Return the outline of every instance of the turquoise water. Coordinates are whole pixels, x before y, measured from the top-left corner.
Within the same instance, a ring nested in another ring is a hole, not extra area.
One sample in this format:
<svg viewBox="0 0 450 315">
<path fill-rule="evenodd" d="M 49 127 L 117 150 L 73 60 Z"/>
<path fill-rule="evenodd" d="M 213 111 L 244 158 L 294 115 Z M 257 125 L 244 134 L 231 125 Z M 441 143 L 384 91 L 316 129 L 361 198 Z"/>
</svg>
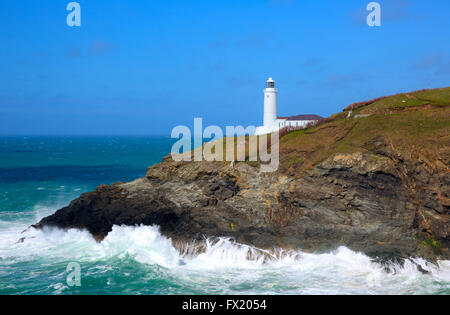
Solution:
<svg viewBox="0 0 450 315">
<path fill-rule="evenodd" d="M 115 227 L 102 243 L 96 243 L 87 232 L 74 230 L 66 231 L 55 229 L 40 231 L 30 229 L 22 233 L 27 227 L 64 206 L 84 192 L 92 190 L 100 184 L 131 180 L 144 175 L 147 167 L 158 162 L 169 153 L 173 139 L 160 137 L 0 137 L 0 294 L 262 294 L 450 294 L 450 261 L 441 261 L 437 267 L 419 259 L 407 260 L 403 266 L 392 265 L 389 272 L 366 256 L 343 247 L 326 254 L 308 254 L 300 251 L 292 252 L 275 251 L 268 253 L 272 258 L 268 260 L 261 250 L 238 244 L 226 239 L 210 241 L 205 253 L 193 255 L 180 254 L 172 245 L 170 240 L 161 235 L 157 227 Z M 81 286 L 69 286 L 66 269 L 69 263 L 77 263 L 81 269 Z M 417 271 L 417 263 L 430 272 L 427 276 Z M 24 243 L 16 242 L 23 236 L 27 237 Z"/>
</svg>

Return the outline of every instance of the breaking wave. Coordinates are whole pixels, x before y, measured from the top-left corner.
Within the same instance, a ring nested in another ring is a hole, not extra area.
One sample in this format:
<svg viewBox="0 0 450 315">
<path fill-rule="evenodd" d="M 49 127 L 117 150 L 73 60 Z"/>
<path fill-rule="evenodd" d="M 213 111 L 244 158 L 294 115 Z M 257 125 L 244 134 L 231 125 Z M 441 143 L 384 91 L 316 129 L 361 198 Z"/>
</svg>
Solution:
<svg viewBox="0 0 450 315">
<path fill-rule="evenodd" d="M 312 254 L 299 251 L 286 251 L 278 250 L 268 251 L 237 243 L 227 238 L 210 239 L 201 244 L 186 244 L 174 247 L 171 240 L 160 233 L 158 227 L 146 226 L 114 226 L 112 232 L 100 243 L 96 242 L 88 232 L 76 230 L 63 231 L 58 229 L 28 230 L 24 235 L 15 227 L 1 231 L 0 244 L 0 265 L 13 272 L 16 265 L 40 262 L 44 269 L 58 270 L 59 281 L 48 289 L 50 293 L 64 293 L 69 289 L 64 282 L 64 266 L 69 262 L 77 262 L 82 266 L 83 276 L 94 279 L 107 272 L 103 288 L 101 280 L 98 284 L 97 293 L 106 293 L 119 273 L 123 282 L 115 284 L 129 293 L 200 293 L 257 294 L 418 294 L 437 293 L 448 294 L 450 287 L 450 261 L 440 261 L 438 266 L 429 263 L 422 259 L 410 259 L 401 264 L 392 264 L 388 270 L 385 265 L 373 261 L 366 255 L 341 247 L 334 251 L 323 254 Z M 130 264 L 140 274 L 140 278 L 131 279 Z M 163 281 L 164 285 L 148 289 L 152 281 Z M 22 236 L 26 237 L 25 242 L 16 242 Z M 428 274 L 418 271 L 418 265 Z M 6 274 L 2 271 L 0 278 Z"/>
</svg>

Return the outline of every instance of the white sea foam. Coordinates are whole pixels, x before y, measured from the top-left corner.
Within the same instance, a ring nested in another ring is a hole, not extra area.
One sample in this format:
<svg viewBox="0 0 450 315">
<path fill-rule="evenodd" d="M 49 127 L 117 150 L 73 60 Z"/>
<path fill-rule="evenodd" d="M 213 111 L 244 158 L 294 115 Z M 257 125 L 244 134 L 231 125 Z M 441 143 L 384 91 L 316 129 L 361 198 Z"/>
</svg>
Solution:
<svg viewBox="0 0 450 315">
<path fill-rule="evenodd" d="M 441 261 L 439 267 L 432 265 L 421 259 L 406 260 L 403 266 L 394 265 L 388 273 L 381 264 L 373 262 L 368 256 L 342 247 L 332 252 L 324 254 L 311 254 L 300 251 L 276 251 L 270 252 L 237 243 L 225 238 L 209 240 L 201 253 L 186 255 L 182 255 L 172 244 L 171 240 L 161 235 L 157 227 L 143 226 L 136 227 L 122 226 L 114 226 L 113 231 L 100 243 L 96 242 L 88 232 L 76 230 L 63 231 L 58 229 L 28 230 L 23 236 L 18 227 L 0 230 L 0 258 L 6 265 L 27 261 L 42 259 L 50 263 L 76 261 L 82 265 L 87 263 L 102 262 L 105 268 L 112 267 L 107 264 L 112 261 L 131 259 L 143 265 L 163 267 L 173 277 L 188 287 L 200 286 L 206 292 L 242 294 L 316 294 L 361 293 L 382 294 L 402 294 L 429 293 L 450 288 L 450 261 Z M 428 275 L 423 274 L 417 270 L 417 265 L 428 271 Z M 26 240 L 22 243 L 17 243 L 18 239 L 25 236 Z M 61 291 L 61 285 L 57 289 Z"/>
</svg>

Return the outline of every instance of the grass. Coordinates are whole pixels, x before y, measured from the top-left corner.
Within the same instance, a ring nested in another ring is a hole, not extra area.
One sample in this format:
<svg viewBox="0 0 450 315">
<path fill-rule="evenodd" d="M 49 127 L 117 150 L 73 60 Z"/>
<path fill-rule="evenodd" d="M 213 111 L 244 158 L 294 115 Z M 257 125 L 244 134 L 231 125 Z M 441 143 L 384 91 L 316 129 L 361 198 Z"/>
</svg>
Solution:
<svg viewBox="0 0 450 315">
<path fill-rule="evenodd" d="M 413 107 L 418 107 L 427 105 L 439 107 L 444 107 L 450 105 L 450 88 L 442 88 L 444 89 L 424 90 L 408 93 L 403 93 L 380 99 L 371 104 L 361 107 L 356 110 L 357 113 L 366 114 L 379 114 L 387 111 L 404 110 Z"/>
<path fill-rule="evenodd" d="M 365 117 L 347 119 L 348 110 L 334 115 L 318 125 L 311 128 L 290 133 L 280 139 L 280 171 L 291 176 L 300 176 L 305 171 L 315 166 L 328 157 L 338 153 L 369 152 L 373 153 L 374 147 L 373 143 L 378 138 L 383 138 L 399 151 L 415 148 L 432 156 L 437 155 L 440 148 L 450 146 L 450 88 L 444 88 L 396 95 L 379 99 L 373 102 L 362 102 L 353 112 L 370 115 Z"/>
<path fill-rule="evenodd" d="M 429 248 L 433 251 L 434 254 L 439 255 L 441 252 L 441 248 L 442 250 L 441 244 L 437 241 L 430 237 L 423 241 L 421 246 Z"/>
<path fill-rule="evenodd" d="M 376 159 L 377 154 L 376 145 L 380 138 L 387 143 L 399 153 L 416 154 L 420 151 L 422 155 L 431 160 L 439 156 L 439 150 L 450 148 L 450 88 L 427 90 L 398 94 L 369 101 L 352 104 L 342 112 L 335 114 L 311 127 L 281 134 L 280 143 L 280 163 L 279 172 L 286 175 L 300 177 L 305 172 L 331 156 L 341 153 L 350 153 L 359 152 L 368 153 Z M 234 144 L 234 158 L 226 160 L 227 138 L 223 139 L 223 148 L 224 160 L 228 163 L 238 159 L 237 139 L 245 141 L 245 151 L 241 152 L 245 157 L 245 161 L 250 165 L 255 167 L 259 165 L 259 155 L 256 162 L 249 155 L 249 144 L 250 136 L 233 138 Z M 256 137 L 258 143 L 262 137 Z"/>
<path fill-rule="evenodd" d="M 383 109 L 398 109 L 410 107 L 421 106 L 428 104 L 436 106 L 445 106 L 450 105 L 450 87 L 445 88 L 428 90 L 421 90 L 408 93 L 401 93 L 390 96 L 386 96 L 363 102 L 354 103 L 345 108 L 343 112 L 354 111 L 369 111 L 371 114 Z"/>
</svg>

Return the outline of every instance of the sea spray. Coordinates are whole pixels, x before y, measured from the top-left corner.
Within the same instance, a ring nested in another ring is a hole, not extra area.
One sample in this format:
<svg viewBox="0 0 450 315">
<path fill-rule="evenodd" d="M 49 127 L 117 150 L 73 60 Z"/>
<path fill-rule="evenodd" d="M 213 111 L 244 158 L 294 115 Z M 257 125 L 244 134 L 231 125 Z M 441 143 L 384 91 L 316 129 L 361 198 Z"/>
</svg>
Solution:
<svg viewBox="0 0 450 315">
<path fill-rule="evenodd" d="M 206 240 L 202 250 L 181 252 L 173 245 L 171 240 L 161 235 L 157 226 L 115 226 L 101 243 L 96 242 L 88 232 L 71 229 L 67 231 L 51 228 L 40 230 L 30 229 L 25 234 L 26 240 L 22 243 L 16 243 L 19 236 L 23 235 L 17 227 L 1 231 L 0 254 L 1 280 L 0 292 L 65 294 L 74 293 L 111 293 L 116 292 L 154 294 L 211 293 L 250 294 L 383 294 L 446 293 L 450 287 L 450 265 L 448 261 L 440 262 L 440 268 L 420 259 L 406 260 L 403 265 L 394 265 L 394 271 L 386 272 L 383 265 L 375 262 L 369 257 L 342 247 L 326 254 L 313 254 L 300 251 L 268 251 L 237 243 L 229 238 L 215 238 Z M 82 272 L 82 286 L 78 288 L 68 287 L 65 282 L 65 268 L 70 261 L 80 263 Z M 14 289 L 6 282 L 18 268 L 22 268 L 19 286 Z M 35 284 L 25 292 L 19 289 L 31 281 Z M 417 263 L 430 273 L 423 274 L 417 270 Z M 24 273 L 24 265 L 29 269 Z M 186 244 L 187 248 L 194 245 Z"/>
</svg>

